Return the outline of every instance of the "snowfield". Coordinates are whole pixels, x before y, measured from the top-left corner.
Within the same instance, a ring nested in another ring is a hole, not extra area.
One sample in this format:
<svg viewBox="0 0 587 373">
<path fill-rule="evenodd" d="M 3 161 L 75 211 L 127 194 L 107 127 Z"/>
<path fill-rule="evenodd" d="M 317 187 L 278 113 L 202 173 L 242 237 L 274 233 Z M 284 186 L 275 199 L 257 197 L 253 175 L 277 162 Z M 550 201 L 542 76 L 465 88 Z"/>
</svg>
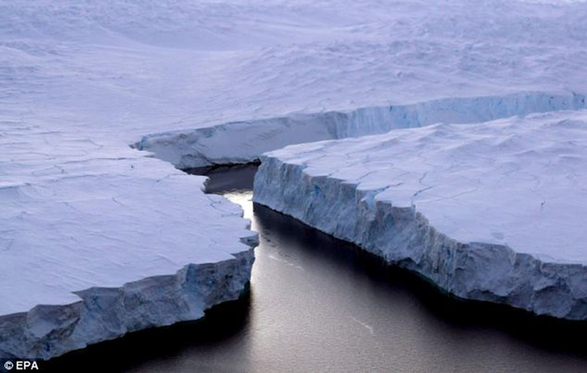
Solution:
<svg viewBox="0 0 587 373">
<path fill-rule="evenodd" d="M 12 161 L 3 164 L 0 186 L 0 216 L 2 220 L 0 242 L 0 357 L 49 358 L 86 345 L 121 336 L 128 332 L 202 317 L 205 310 L 216 304 L 238 298 L 249 281 L 256 235 L 251 231 L 239 208 L 220 197 L 202 193 L 204 178 L 189 176 L 160 161 L 145 157 L 137 151 L 122 146 L 115 151 L 104 146 L 99 139 L 84 138 L 77 134 L 51 131 L 35 120 L 4 119 L 1 124 L 6 127 L 0 140 L 2 156 Z"/>
<path fill-rule="evenodd" d="M 186 132 L 180 131 L 145 136 L 141 141 L 134 145 L 138 149 L 154 152 L 158 158 L 172 163 L 181 169 L 223 164 L 247 163 L 257 161 L 264 152 L 278 149 L 290 144 L 296 144 L 331 139 L 337 139 L 383 133 L 395 129 L 420 127 L 440 122 L 455 123 L 477 123 L 515 115 L 573 109 L 581 109 L 586 107 L 586 99 L 584 94 L 551 94 L 535 92 L 499 97 L 453 98 L 408 105 L 392 105 L 380 107 L 370 107 L 349 111 L 331 111 L 313 114 L 295 114 L 271 119 L 233 122 Z"/>
<path fill-rule="evenodd" d="M 0 280 L 0 356 L 47 358 L 134 330 L 200 317 L 205 309 L 221 301 L 235 298 L 249 278 L 254 238 L 237 207 L 202 192 L 203 179 L 185 175 L 173 168 L 252 161 L 264 153 L 290 144 L 383 133 L 393 129 L 448 123 L 474 123 L 534 113 L 575 110 L 585 108 L 587 69 L 587 5 L 583 2 L 471 1 L 323 1 L 295 0 L 147 1 L 71 2 L 5 0 L 0 3 Z"/>
<path fill-rule="evenodd" d="M 255 178 L 254 201 L 291 216 L 335 237 L 355 243 L 389 262 L 417 271 L 447 291 L 463 298 L 505 303 L 537 313 L 572 319 L 587 319 L 587 233 L 584 228 L 587 215 L 587 111 L 532 115 L 524 119 L 513 118 L 476 125 L 439 124 L 419 129 L 392 131 L 386 134 L 292 146 L 262 155 L 262 164 Z"/>
</svg>

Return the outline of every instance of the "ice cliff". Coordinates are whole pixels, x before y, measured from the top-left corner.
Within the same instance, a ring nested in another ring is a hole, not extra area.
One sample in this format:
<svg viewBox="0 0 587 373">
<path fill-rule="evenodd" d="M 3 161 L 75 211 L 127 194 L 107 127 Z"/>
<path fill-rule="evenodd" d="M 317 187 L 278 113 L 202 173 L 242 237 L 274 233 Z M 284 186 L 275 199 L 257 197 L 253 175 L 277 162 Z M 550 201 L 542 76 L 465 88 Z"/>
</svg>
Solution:
<svg viewBox="0 0 587 373">
<path fill-rule="evenodd" d="M 237 299 L 247 286 L 254 258 L 253 249 L 256 239 L 239 207 L 218 196 L 203 193 L 204 178 L 183 174 L 171 165 L 124 146 L 113 149 L 100 139 L 89 139 L 78 134 L 47 130 L 45 123 L 25 120 L 4 114 L 0 118 L 2 156 L 13 161 L 0 163 L 0 292 L 0 356 L 4 358 L 47 359 L 90 344 L 119 337 L 133 331 L 201 318 L 207 309 L 222 302 Z"/>
<path fill-rule="evenodd" d="M 0 357 L 13 356 L 47 358 L 134 330 L 200 317 L 208 306 L 237 297 L 249 277 L 252 237 L 238 209 L 217 197 L 203 195 L 202 180 L 182 174 L 160 158 L 181 168 L 221 163 L 249 162 L 264 152 L 295 143 L 383 133 L 391 129 L 446 123 L 472 123 L 531 113 L 584 108 L 587 76 L 587 6 L 580 2 L 562 2 L 422 0 L 385 2 L 324 0 L 160 1 L 155 0 L 98 2 L 87 0 L 72 2 L 7 0 L 0 2 L 0 298 Z M 562 289 L 545 282 L 543 293 Z M 128 148 L 132 144 L 153 154 Z"/>
<path fill-rule="evenodd" d="M 541 92 L 531 92 L 498 97 L 452 98 L 405 105 L 391 105 L 380 107 L 369 107 L 344 112 L 334 111 L 312 114 L 299 114 L 268 119 L 237 122 L 232 122 L 194 130 L 148 135 L 135 145 L 137 149 L 150 151 L 159 158 L 172 163 L 181 169 L 221 164 L 244 163 L 257 161 L 262 153 L 282 148 L 287 145 L 331 139 L 337 139 L 383 133 L 395 129 L 420 127 L 440 122 L 451 123 L 477 123 L 502 118 L 533 113 L 586 108 L 586 95 L 576 93 L 562 94 L 552 94 Z"/>
<path fill-rule="evenodd" d="M 462 298 L 503 303 L 537 313 L 570 319 L 587 319 L 587 234 L 583 226 L 587 218 L 587 191 L 584 187 L 587 176 L 587 111 L 533 115 L 526 118 L 513 118 L 475 125 L 452 125 L 440 124 L 418 129 L 392 131 L 386 134 L 292 146 L 265 154 L 255 180 L 254 201 L 286 214 L 335 237 L 352 242 L 392 263 L 415 271 L 449 292 Z"/>
</svg>

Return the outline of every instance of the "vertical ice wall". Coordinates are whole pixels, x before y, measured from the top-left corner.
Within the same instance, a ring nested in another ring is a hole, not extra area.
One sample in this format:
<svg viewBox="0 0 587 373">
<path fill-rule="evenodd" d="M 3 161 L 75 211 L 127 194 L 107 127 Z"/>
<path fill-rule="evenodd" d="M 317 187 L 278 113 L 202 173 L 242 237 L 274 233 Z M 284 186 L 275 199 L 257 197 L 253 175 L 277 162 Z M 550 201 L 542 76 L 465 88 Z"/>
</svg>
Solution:
<svg viewBox="0 0 587 373">
<path fill-rule="evenodd" d="M 587 319 L 587 238 L 583 224 L 587 216 L 587 192 L 582 186 L 587 178 L 587 117 L 584 111 L 562 112 L 522 119 L 514 118 L 475 125 L 437 125 L 411 130 L 399 130 L 379 135 L 295 145 L 261 155 L 261 164 L 255 178 L 254 201 L 290 216 L 333 236 L 356 244 L 389 262 L 412 270 L 424 276 L 445 290 L 462 298 L 503 303 L 537 313 L 577 320 Z"/>
<path fill-rule="evenodd" d="M 452 98 L 414 104 L 362 108 L 347 112 L 338 112 L 334 111 L 314 114 L 299 114 L 269 119 L 226 123 L 210 127 L 150 135 L 146 136 L 134 146 L 138 149 L 152 152 L 159 158 L 170 162 L 181 169 L 219 164 L 245 163 L 257 160 L 262 153 L 281 148 L 286 145 L 383 133 L 394 129 L 419 127 L 441 122 L 446 123 L 476 123 L 518 115 L 563 110 L 576 110 L 586 107 L 586 97 L 582 94 L 551 94 L 540 92 L 534 92 L 500 97 Z"/>
</svg>

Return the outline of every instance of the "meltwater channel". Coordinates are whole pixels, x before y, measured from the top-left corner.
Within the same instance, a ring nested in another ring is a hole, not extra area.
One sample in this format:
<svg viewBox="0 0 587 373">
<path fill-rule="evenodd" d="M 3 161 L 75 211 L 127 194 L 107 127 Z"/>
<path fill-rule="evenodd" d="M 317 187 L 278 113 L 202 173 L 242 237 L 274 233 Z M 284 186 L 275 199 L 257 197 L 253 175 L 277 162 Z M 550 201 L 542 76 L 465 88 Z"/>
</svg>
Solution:
<svg viewBox="0 0 587 373">
<path fill-rule="evenodd" d="M 134 333 L 118 340 L 102 343 L 51 361 L 45 367 L 61 371 L 83 367 L 115 372 L 363 372 L 587 372 L 587 345 L 583 339 L 587 332 L 587 323 L 556 320 L 497 305 L 459 300 L 439 291 L 436 287 L 412 273 L 386 265 L 379 259 L 354 246 L 321 233 L 295 220 L 251 202 L 255 166 L 234 166 L 205 171 L 211 179 L 207 187 L 209 193 L 218 193 L 241 205 L 261 239 L 257 248 L 250 289 L 240 300 L 216 307 L 208 313 L 204 320 Z"/>
</svg>

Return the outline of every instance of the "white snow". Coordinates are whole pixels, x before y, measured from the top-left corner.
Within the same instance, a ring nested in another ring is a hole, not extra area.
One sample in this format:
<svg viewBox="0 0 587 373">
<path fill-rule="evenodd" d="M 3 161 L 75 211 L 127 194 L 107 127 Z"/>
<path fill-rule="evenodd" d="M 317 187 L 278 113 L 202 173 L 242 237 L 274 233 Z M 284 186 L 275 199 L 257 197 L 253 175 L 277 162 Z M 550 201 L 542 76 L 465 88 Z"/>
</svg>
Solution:
<svg viewBox="0 0 587 373">
<path fill-rule="evenodd" d="M 260 155 L 249 148 L 276 149 L 295 131 L 275 124 L 271 119 L 311 114 L 354 111 L 358 109 L 423 104 L 440 100 L 511 97 L 524 94 L 559 95 L 586 94 L 587 60 L 587 4 L 581 2 L 537 3 L 493 0 L 481 2 L 458 1 L 319 1 L 298 0 L 186 1 L 111 1 L 106 4 L 89 1 L 70 2 L 35 1 L 5 1 L 0 4 L 0 74 L 3 105 L 13 104 L 27 112 L 59 120 L 59 125 L 89 133 L 113 135 L 130 144 L 139 141 L 143 135 L 165 132 L 199 137 L 198 144 L 181 149 L 177 135 L 142 142 L 142 148 L 154 151 L 163 158 L 175 159 L 208 156 L 215 162 L 234 161 Z M 269 120 L 267 125 L 241 140 L 242 132 L 223 129 L 209 135 L 200 129 L 232 122 Z M 460 111 L 453 106 L 428 112 L 431 119 L 459 117 Z M 498 119 L 499 115 L 526 114 L 523 108 L 490 116 L 471 113 L 464 122 Z M 325 132 L 313 123 L 295 132 Z M 214 138 L 222 133 L 222 146 L 220 151 Z M 306 141 L 309 136 L 292 138 L 293 142 Z M 479 110 L 485 113 L 489 106 L 479 103 Z M 552 110 L 543 106 L 530 108 L 537 111 Z M 199 165 L 185 159 L 181 166 Z"/>
<path fill-rule="evenodd" d="M 278 149 L 290 144 L 296 144 L 329 139 L 337 139 L 382 133 L 394 129 L 420 127 L 439 122 L 456 123 L 477 123 L 515 115 L 571 109 L 586 108 L 586 97 L 582 94 L 549 94 L 541 92 L 530 92 L 507 96 L 443 99 L 408 105 L 392 105 L 380 107 L 370 107 L 344 112 L 335 111 L 313 114 L 296 114 L 270 119 L 228 123 L 189 131 L 179 131 L 148 135 L 136 144 L 136 148 L 153 152 L 158 158 L 170 162 L 181 169 L 219 164 L 244 163 L 256 161 L 264 152 Z"/>
<path fill-rule="evenodd" d="M 330 130 L 360 111 L 378 119 L 390 107 L 420 106 L 428 124 L 455 118 L 461 123 L 485 121 L 533 111 L 561 110 L 570 107 L 552 105 L 516 106 L 514 97 L 585 94 L 587 47 L 587 4 L 562 2 L 548 4 L 513 1 L 371 1 L 362 2 L 340 1 L 292 3 L 281 7 L 296 28 L 290 31 L 286 41 L 256 49 L 239 50 L 230 55 L 230 62 L 217 61 L 214 69 L 207 72 L 214 83 L 206 87 L 206 94 L 194 107 L 192 115 L 175 122 L 171 132 L 145 137 L 137 146 L 183 168 L 219 163 L 235 163 L 254 160 L 264 151 L 276 149 L 288 144 L 337 138 Z M 415 126 L 422 121 L 407 121 L 384 115 L 376 127 L 366 126 L 359 116 L 354 122 L 362 133 L 380 133 L 399 126 L 396 119 L 404 125 Z M 491 111 L 500 98 L 510 102 L 510 111 Z M 320 18 L 320 23 L 308 23 L 310 14 Z M 215 76 L 216 67 L 222 69 L 222 78 Z M 463 102 L 468 109 L 464 116 L 460 108 Z M 273 19 L 268 13 L 264 19 Z M 203 129 L 214 125 L 213 130 Z"/>
<path fill-rule="evenodd" d="M 587 5 L 580 2 L 537 3 L 520 1 L 334 1 L 286 0 L 154 1 L 65 2 L 8 0 L 0 2 L 0 274 L 0 313 L 13 321 L 2 324 L 1 335 L 17 336 L 0 346 L 21 355 L 48 357 L 149 325 L 172 322 L 153 310 L 146 325 L 124 318 L 133 312 L 117 314 L 109 330 L 91 334 L 83 327 L 68 344 L 49 332 L 52 328 L 27 329 L 22 314 L 38 304 L 54 304 L 74 318 L 84 317 L 75 292 L 94 287 L 113 287 L 125 294 L 123 284 L 159 275 L 178 276 L 185 265 L 224 260 L 249 249 L 238 241 L 249 234 L 234 207 L 201 193 L 201 179 L 181 175 L 169 164 L 128 147 L 133 144 L 181 167 L 254 160 L 263 152 L 293 143 L 385 132 L 389 129 L 433 124 L 439 121 L 478 122 L 520 114 L 584 108 L 587 71 Z M 36 307 L 45 327 L 60 318 L 45 308 Z M 218 298 L 192 312 L 176 313 L 176 319 L 195 318 Z M 251 263 L 246 261 L 237 267 L 246 272 Z M 228 299 L 236 295 L 236 289 L 224 293 Z M 150 295 L 151 305 L 163 295 Z M 57 349 L 43 351 L 45 342 Z M 88 328 L 98 327 L 101 322 L 87 323 Z M 244 272 L 235 282 L 247 280 Z"/>
<path fill-rule="evenodd" d="M 199 264 L 233 259 L 233 255 L 251 249 L 241 239 L 252 236 L 239 208 L 218 196 L 206 195 L 202 192 L 204 178 L 186 175 L 157 160 L 146 158 L 136 151 L 124 146 L 116 152 L 105 149 L 99 141 L 62 133 L 49 133 L 42 129 L 13 122 L 0 140 L 3 155 L 14 161 L 3 165 L 0 192 L 2 207 L 0 291 L 3 301 L 0 305 L 1 315 L 26 311 L 38 304 L 63 304 L 80 299 L 71 293 L 95 286 L 118 287 L 129 281 L 157 275 L 173 274 L 188 263 Z M 10 141 L 17 137 L 20 143 Z"/>
<path fill-rule="evenodd" d="M 587 210 L 587 110 L 580 111 L 530 115 L 526 118 L 512 118 L 474 125 L 439 124 L 417 129 L 391 131 L 386 134 L 292 146 L 262 155 L 262 164 L 255 178 L 254 201 L 280 211 L 334 236 L 357 244 L 389 261 L 413 269 L 460 297 L 507 303 L 539 313 L 574 319 L 587 319 L 587 232 L 584 228 Z"/>
<path fill-rule="evenodd" d="M 256 238 L 239 208 L 221 197 L 203 194 L 203 177 L 188 176 L 161 161 L 147 157 L 123 144 L 117 149 L 109 148 L 99 139 L 53 130 L 39 119 L 12 118 L 2 115 L 0 145 L 4 162 L 0 164 L 0 298 L 0 357 L 47 358 L 131 331 L 203 317 L 203 311 L 219 302 L 236 299 L 248 284 L 253 259 L 252 248 Z"/>
</svg>

